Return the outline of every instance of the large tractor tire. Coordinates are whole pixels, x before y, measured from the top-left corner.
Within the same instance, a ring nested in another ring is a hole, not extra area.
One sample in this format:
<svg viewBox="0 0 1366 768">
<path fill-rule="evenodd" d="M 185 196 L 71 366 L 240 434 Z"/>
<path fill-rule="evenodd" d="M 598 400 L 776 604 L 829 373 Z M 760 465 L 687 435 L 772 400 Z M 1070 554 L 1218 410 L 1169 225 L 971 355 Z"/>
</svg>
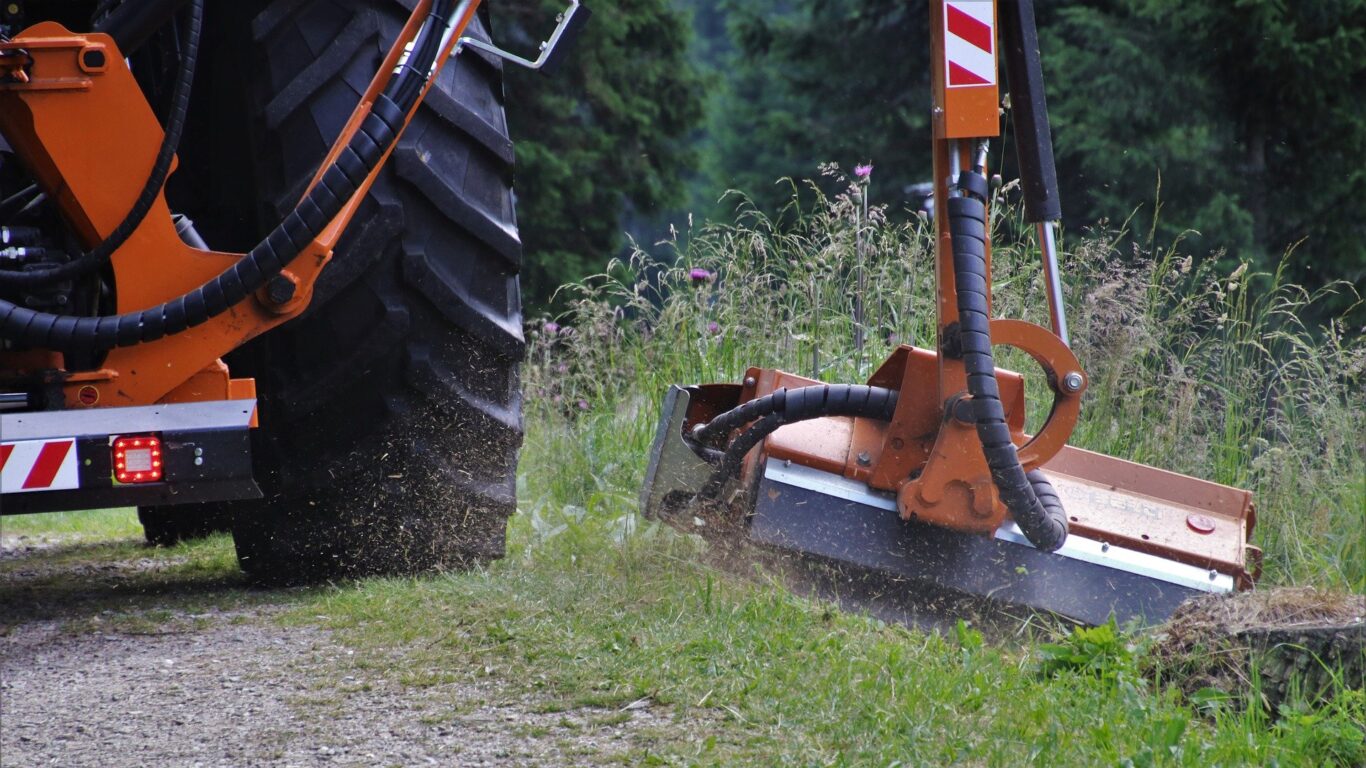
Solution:
<svg viewBox="0 0 1366 768">
<path fill-rule="evenodd" d="M 302 316 L 260 337 L 227 358 L 233 374 L 257 379 L 260 422 L 252 447 L 264 501 L 229 505 L 237 552 L 243 569 L 257 582 L 276 583 L 465 567 L 503 556 L 507 518 L 515 509 L 515 465 L 522 437 L 519 367 L 524 351 L 518 274 L 521 254 L 511 188 L 513 156 L 504 114 L 501 68 L 492 60 L 464 53 L 444 68 L 322 273 L 309 308 Z M 188 167 L 205 164 L 226 189 L 246 189 L 259 204 L 248 213 L 260 235 L 293 207 L 407 18 L 411 3 L 389 0 L 282 0 L 255 5 L 219 4 L 223 14 L 241 14 L 236 23 L 222 22 L 239 40 L 217 40 L 210 53 L 216 77 L 244 79 L 245 137 L 220 124 L 208 146 L 190 150 Z M 230 207 L 199 212 L 205 234 L 229 231 Z M 250 157 L 215 150 L 250 139 Z M 468 33 L 487 38 L 487 18 L 481 14 Z M 240 184 L 240 172 L 250 171 L 250 184 Z"/>
<path fill-rule="evenodd" d="M 184 541 L 201 538 L 231 529 L 231 518 L 227 512 L 218 510 L 212 505 L 198 505 L 192 509 L 183 509 L 179 507 L 138 507 L 138 516 L 148 545 L 160 547 L 172 547 Z"/>
</svg>

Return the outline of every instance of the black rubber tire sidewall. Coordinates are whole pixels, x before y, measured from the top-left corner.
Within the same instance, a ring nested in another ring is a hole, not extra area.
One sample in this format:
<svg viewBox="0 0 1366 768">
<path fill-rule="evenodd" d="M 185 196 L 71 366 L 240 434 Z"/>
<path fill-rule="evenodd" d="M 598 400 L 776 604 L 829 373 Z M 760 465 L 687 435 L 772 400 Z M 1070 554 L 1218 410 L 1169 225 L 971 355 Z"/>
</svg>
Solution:
<svg viewBox="0 0 1366 768">
<path fill-rule="evenodd" d="M 515 508 L 515 466 L 522 433 L 518 368 L 524 350 L 518 275 L 521 254 L 511 190 L 513 156 L 503 111 L 501 69 L 483 57 L 463 55 L 446 66 L 336 249 L 305 314 L 251 342 L 227 358 L 234 375 L 257 378 L 261 423 L 253 442 L 257 475 L 266 497 L 262 502 L 232 504 L 234 534 L 242 566 L 257 581 L 282 582 L 465 566 L 503 555 L 506 520 Z M 245 93 L 252 181 L 259 203 L 253 213 L 258 236 L 293 206 L 408 15 L 407 3 L 375 0 L 306 0 L 268 3 L 243 13 L 241 59 L 257 62 Z M 487 36 L 483 16 L 470 32 Z M 230 57 L 233 47 L 220 44 L 212 49 Z"/>
</svg>

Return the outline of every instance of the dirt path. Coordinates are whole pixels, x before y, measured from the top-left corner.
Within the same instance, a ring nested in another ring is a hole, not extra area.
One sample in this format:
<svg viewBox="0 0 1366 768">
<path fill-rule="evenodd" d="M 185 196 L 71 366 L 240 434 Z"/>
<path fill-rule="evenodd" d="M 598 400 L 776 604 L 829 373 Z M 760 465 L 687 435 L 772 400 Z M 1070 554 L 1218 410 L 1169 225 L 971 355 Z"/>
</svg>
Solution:
<svg viewBox="0 0 1366 768">
<path fill-rule="evenodd" d="M 0 639 L 0 766 L 493 765 L 592 765 L 639 748 L 651 729 L 668 724 L 667 714 L 645 706 L 618 713 L 597 710 L 545 713 L 532 702 L 508 698 L 495 682 L 477 685 L 450 683 L 418 687 L 404 685 L 385 658 L 360 659 L 323 629 L 283 626 L 275 619 L 282 606 L 266 604 L 212 608 L 156 609 L 154 620 L 127 621 L 128 609 L 120 603 L 117 622 L 99 600 L 81 604 L 78 616 L 43 617 L 42 610 L 21 608 L 30 583 L 50 583 L 55 569 L 66 569 L 95 593 L 109 589 L 110 570 L 82 561 L 67 565 L 46 564 L 61 548 L 42 548 L 16 553 L 11 547 L 0 575 L 0 622 L 9 629 Z M 122 570 L 161 567 L 166 558 L 121 563 Z"/>
</svg>

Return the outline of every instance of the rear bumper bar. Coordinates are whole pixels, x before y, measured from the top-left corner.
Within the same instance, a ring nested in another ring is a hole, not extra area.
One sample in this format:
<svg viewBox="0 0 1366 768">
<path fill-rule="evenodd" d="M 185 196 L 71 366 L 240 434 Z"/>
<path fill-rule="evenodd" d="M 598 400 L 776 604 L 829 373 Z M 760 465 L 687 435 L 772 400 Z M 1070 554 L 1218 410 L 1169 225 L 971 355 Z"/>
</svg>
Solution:
<svg viewBox="0 0 1366 768">
<path fill-rule="evenodd" d="M 259 498 L 261 494 L 253 478 L 249 432 L 256 403 L 251 399 L 149 406 L 21 413 L 0 415 L 0 515 L 131 506 L 158 506 L 184 503 Z M 111 446 L 117 436 L 154 435 L 161 441 L 163 478 L 160 482 L 125 484 L 115 482 Z"/>
</svg>

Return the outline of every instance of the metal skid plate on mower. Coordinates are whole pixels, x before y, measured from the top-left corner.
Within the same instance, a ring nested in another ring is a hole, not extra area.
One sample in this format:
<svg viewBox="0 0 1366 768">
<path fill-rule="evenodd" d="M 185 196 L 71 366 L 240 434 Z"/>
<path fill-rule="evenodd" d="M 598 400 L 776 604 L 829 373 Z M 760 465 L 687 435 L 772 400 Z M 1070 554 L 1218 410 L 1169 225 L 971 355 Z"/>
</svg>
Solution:
<svg viewBox="0 0 1366 768">
<path fill-rule="evenodd" d="M 690 389 L 672 385 L 666 392 L 661 409 L 661 417 L 650 453 L 640 502 L 642 511 L 647 518 L 662 519 L 670 502 L 680 497 L 691 497 L 702 487 L 712 470 L 711 466 L 696 455 L 682 440 L 682 432 L 691 402 Z"/>
<path fill-rule="evenodd" d="M 893 495 L 870 492 L 866 486 L 826 472 L 769 460 L 757 488 L 748 537 L 756 543 L 858 570 L 865 580 L 876 577 L 882 591 L 901 591 L 937 604 L 944 597 L 986 601 L 1002 608 L 1049 612 L 1089 624 L 1104 623 L 1112 614 L 1119 623 L 1134 620 L 1149 624 L 1166 618 L 1183 600 L 1203 592 L 1228 592 L 1234 588 L 1233 577 L 1072 534 L 1057 552 L 1038 551 L 1011 522 L 991 536 L 963 534 L 934 526 L 901 520 Z"/>
</svg>

